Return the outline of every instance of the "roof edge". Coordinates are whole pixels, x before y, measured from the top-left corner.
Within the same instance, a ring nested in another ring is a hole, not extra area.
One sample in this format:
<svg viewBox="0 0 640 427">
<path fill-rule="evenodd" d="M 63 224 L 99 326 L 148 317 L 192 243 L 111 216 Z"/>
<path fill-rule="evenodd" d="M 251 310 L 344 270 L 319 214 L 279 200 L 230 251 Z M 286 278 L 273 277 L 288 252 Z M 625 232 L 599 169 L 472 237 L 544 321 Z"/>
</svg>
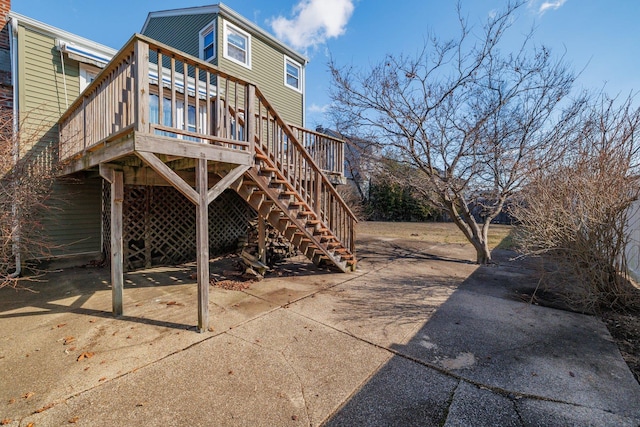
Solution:
<svg viewBox="0 0 640 427">
<path fill-rule="evenodd" d="M 57 38 L 61 38 L 80 46 L 87 47 L 98 52 L 110 57 L 114 56 L 117 52 L 117 50 L 108 46 L 99 43 L 50 25 L 13 11 L 10 11 L 7 16 L 7 19 L 16 19 L 20 25 L 21 24 L 36 30 L 41 33 Z"/>
<path fill-rule="evenodd" d="M 309 62 L 308 58 L 287 45 L 262 28 L 228 6 L 222 3 L 218 3 L 217 5 L 213 5 L 196 7 L 175 9 L 153 12 L 150 11 L 140 33 L 144 34 L 150 20 L 154 18 L 177 16 L 200 14 L 218 13 L 225 18 L 230 18 L 234 20 L 251 31 L 258 34 L 262 37 L 282 48 L 288 55 L 305 65 Z"/>
</svg>

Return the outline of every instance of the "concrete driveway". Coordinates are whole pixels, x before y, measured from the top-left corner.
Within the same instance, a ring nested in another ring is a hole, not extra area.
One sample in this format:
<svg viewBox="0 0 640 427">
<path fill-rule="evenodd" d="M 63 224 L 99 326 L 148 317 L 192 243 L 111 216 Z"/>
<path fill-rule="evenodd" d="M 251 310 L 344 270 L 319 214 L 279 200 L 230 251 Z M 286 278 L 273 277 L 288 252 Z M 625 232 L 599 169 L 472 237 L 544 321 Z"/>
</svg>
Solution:
<svg viewBox="0 0 640 427">
<path fill-rule="evenodd" d="M 622 359 L 605 326 L 596 318 L 523 303 L 517 296 L 518 291 L 534 285 L 526 267 L 503 258 L 499 266 L 478 268 L 469 261 L 474 257 L 468 247 L 362 235 L 359 244 L 360 270 L 349 275 L 318 270 L 302 259 L 291 260 L 279 269 L 280 277 L 272 276 L 240 292 L 212 287 L 210 295 L 212 332 L 195 333 L 197 288 L 191 276 L 196 266 L 161 268 L 128 274 L 125 286 L 125 316 L 115 319 L 110 315 L 111 299 L 107 269 L 72 269 L 48 275 L 46 282 L 32 284 L 37 293 L 0 289 L 0 421 L 11 426 L 105 425 L 187 426 L 286 426 L 290 425 L 425 426 L 536 426 L 557 425 L 638 426 L 640 422 L 640 388 Z M 224 268 L 212 261 L 212 274 Z"/>
</svg>

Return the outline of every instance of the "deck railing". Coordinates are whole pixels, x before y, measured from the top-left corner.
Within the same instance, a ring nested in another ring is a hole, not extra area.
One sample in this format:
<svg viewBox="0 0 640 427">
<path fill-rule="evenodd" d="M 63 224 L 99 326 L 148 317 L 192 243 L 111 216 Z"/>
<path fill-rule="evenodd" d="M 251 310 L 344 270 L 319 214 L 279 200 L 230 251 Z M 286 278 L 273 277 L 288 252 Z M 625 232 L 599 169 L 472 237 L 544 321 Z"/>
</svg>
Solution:
<svg viewBox="0 0 640 427">
<path fill-rule="evenodd" d="M 292 125 L 291 128 L 295 133 L 297 138 L 313 158 L 320 168 L 324 171 L 335 174 L 344 175 L 344 141 L 322 133 Z"/>
<path fill-rule="evenodd" d="M 259 151 L 271 158 L 281 173 L 299 193 L 306 204 L 318 214 L 345 246 L 353 250 L 353 233 L 355 218 L 324 173 L 343 173 L 343 151 L 341 141 L 312 131 L 288 126 L 255 85 L 220 71 L 212 65 L 141 35 L 134 35 L 130 40 L 62 116 L 59 122 L 60 141 L 59 156 L 61 160 L 69 159 L 121 138 L 134 131 L 154 135 L 170 144 L 171 138 L 216 145 L 223 149 Z"/>
</svg>

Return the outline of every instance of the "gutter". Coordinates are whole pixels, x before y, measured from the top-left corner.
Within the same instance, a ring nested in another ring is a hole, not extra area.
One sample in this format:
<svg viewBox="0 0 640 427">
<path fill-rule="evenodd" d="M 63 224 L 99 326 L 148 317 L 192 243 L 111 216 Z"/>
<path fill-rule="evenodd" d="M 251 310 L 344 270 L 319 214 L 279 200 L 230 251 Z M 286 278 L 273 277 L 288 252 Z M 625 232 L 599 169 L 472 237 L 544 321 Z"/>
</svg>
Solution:
<svg viewBox="0 0 640 427">
<path fill-rule="evenodd" d="M 19 130 L 19 119 L 18 115 L 19 111 L 18 85 L 17 42 L 18 21 L 16 17 L 11 17 L 8 23 L 10 55 L 11 59 L 11 78 L 13 94 L 13 124 L 13 130 L 12 134 L 13 142 L 13 156 L 14 166 L 17 166 L 20 157 Z M 18 203 L 14 196 L 14 201 L 12 206 L 13 226 L 13 242 L 12 249 L 15 260 L 15 271 L 7 277 L 11 279 L 18 278 L 21 274 L 20 227 Z M 16 192 L 19 184 L 16 177 L 14 180 L 14 187 Z"/>
</svg>

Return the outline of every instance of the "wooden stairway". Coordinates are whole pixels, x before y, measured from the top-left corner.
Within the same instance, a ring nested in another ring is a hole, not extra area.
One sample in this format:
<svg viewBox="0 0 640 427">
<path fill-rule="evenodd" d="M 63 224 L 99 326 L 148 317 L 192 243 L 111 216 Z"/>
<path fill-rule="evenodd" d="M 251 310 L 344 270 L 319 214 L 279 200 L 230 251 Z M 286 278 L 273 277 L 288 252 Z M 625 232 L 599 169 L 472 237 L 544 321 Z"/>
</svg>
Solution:
<svg viewBox="0 0 640 427">
<path fill-rule="evenodd" d="M 334 234 L 328 224 L 321 219 L 321 215 L 308 206 L 303 197 L 277 167 L 273 166 L 273 159 L 261 152 L 257 152 L 255 166 L 246 171 L 242 179 L 237 180 L 231 188 L 235 191 L 256 210 L 260 216 L 264 218 L 309 259 L 316 265 L 328 264 L 336 267 L 343 272 L 356 269 L 356 259 L 354 253 Z"/>
<path fill-rule="evenodd" d="M 355 270 L 356 265 L 355 250 L 355 225 L 357 221 L 354 215 L 292 129 L 282 119 L 257 87 L 249 85 L 246 89 L 246 102 L 243 110 L 229 106 L 221 107 L 218 123 L 220 131 L 230 132 L 234 119 L 239 126 L 235 127 L 237 133 L 224 135 L 230 140 L 237 140 L 240 134 L 248 144 L 248 148 L 254 155 L 253 165 L 244 171 L 241 178 L 231 175 L 221 178 L 233 189 L 253 207 L 259 215 L 267 221 L 316 265 L 325 263 L 336 267 L 342 271 Z M 239 135 L 237 129 L 243 130 Z"/>
</svg>

